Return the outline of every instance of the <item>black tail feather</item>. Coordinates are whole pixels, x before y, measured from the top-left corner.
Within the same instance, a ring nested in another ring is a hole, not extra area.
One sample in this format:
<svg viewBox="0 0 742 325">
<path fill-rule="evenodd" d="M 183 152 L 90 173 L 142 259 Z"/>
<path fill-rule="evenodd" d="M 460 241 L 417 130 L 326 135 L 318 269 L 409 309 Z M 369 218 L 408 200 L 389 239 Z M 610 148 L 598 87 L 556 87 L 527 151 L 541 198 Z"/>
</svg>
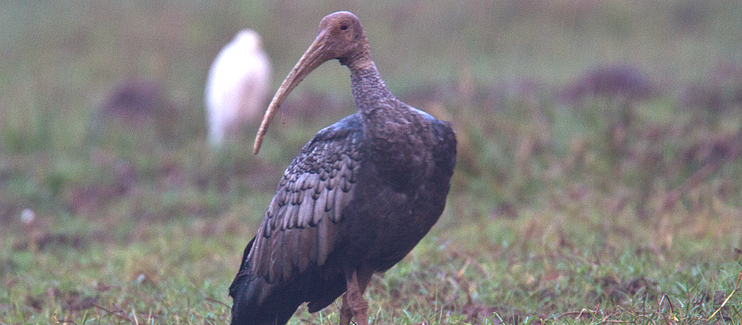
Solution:
<svg viewBox="0 0 742 325">
<path fill-rule="evenodd" d="M 229 295 L 233 298 L 232 317 L 231 325 L 279 325 L 286 324 L 298 307 L 302 302 L 295 297 L 291 297 L 285 288 L 280 289 L 274 284 L 268 284 L 263 278 L 257 278 L 249 273 L 245 264 L 246 257 L 252 246 L 253 240 L 247 246 L 244 252 L 242 265 L 229 289 Z"/>
</svg>

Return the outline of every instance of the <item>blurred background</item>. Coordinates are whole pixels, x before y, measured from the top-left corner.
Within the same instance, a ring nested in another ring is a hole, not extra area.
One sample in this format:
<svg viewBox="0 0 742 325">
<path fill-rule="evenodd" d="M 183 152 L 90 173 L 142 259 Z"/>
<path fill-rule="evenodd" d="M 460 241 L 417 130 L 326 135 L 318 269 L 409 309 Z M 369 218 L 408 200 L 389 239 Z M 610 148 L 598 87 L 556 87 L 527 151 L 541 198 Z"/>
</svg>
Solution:
<svg viewBox="0 0 742 325">
<path fill-rule="evenodd" d="M 162 222 L 182 218 L 210 218 L 254 225 L 261 217 L 283 168 L 311 136 L 323 127 L 355 111 L 350 97 L 348 71 L 333 62 L 321 66 L 293 93 L 260 156 L 249 154 L 255 129 L 245 130 L 246 139 L 218 152 L 208 149 L 202 94 L 208 68 L 215 55 L 240 29 L 251 28 L 260 33 L 274 68 L 274 90 L 314 38 L 320 17 L 337 10 L 351 10 L 361 18 L 370 39 L 375 61 L 392 92 L 405 101 L 453 123 L 459 136 L 459 159 L 448 211 L 449 221 L 519 215 L 521 210 L 553 207 L 556 201 L 589 195 L 594 202 L 609 201 L 610 213 L 649 218 L 660 210 L 675 207 L 669 193 L 676 189 L 686 211 L 707 196 L 738 208 L 742 198 L 742 165 L 737 158 L 742 107 L 742 4 L 735 1 L 463 1 L 380 1 L 370 4 L 360 1 L 122 1 L 3 2 L 0 6 L 0 154 L 0 235 L 19 228 L 21 210 L 31 209 L 55 222 L 79 221 L 124 240 L 131 237 L 138 222 Z M 696 176 L 700 181 L 688 184 L 688 178 L 708 164 L 710 172 Z M 116 102 L 123 96 L 135 104 Z M 695 189 L 695 202 L 687 197 Z"/>
<path fill-rule="evenodd" d="M 196 286 L 225 301 L 226 289 L 245 244 L 256 230 L 284 168 L 310 138 L 322 128 L 353 112 L 348 71 L 333 60 L 316 69 L 290 96 L 258 156 L 251 155 L 255 126 L 246 126 L 242 138 L 217 151 L 208 146 L 203 94 L 208 68 L 219 51 L 242 28 L 252 28 L 262 35 L 263 45 L 273 63 L 272 93 L 315 37 L 321 17 L 338 10 L 351 10 L 362 20 L 372 47 L 372 56 L 391 91 L 406 102 L 454 124 L 458 140 L 458 161 L 447 208 L 428 241 L 454 258 L 469 260 L 509 254 L 516 259 L 557 248 L 594 247 L 620 261 L 620 251 L 650 252 L 659 259 L 739 259 L 742 236 L 742 2 L 714 0 L 628 1 L 559 0 L 379 1 L 154 1 L 122 0 L 17 1 L 0 1 L 0 273 L 9 287 L 18 272 L 33 272 L 35 260 L 27 251 L 41 251 L 61 262 L 49 272 L 77 272 L 64 261 L 86 259 L 67 250 L 78 250 L 85 256 L 118 256 L 119 267 L 87 270 L 96 282 L 106 272 L 111 283 L 123 277 L 140 281 L 144 273 L 155 282 L 173 277 L 167 271 L 188 269 Z M 164 267 L 143 252 L 167 256 L 166 242 L 182 243 L 179 238 L 195 239 L 203 246 Z M 36 299 L 56 296 L 39 289 L 18 309 L 33 315 Z M 139 243 L 131 252 L 121 247 Z M 522 274 L 515 269 L 498 274 Z"/>
</svg>

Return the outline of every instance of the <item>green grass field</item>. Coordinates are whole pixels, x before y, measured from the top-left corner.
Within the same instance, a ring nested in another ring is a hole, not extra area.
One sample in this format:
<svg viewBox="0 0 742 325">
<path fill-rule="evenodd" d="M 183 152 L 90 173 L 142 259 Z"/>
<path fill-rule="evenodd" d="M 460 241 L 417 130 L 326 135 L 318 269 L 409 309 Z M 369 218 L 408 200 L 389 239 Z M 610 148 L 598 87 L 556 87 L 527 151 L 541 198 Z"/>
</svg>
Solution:
<svg viewBox="0 0 742 325">
<path fill-rule="evenodd" d="M 216 153 L 207 146 L 202 96 L 209 63 L 240 28 L 250 27 L 261 33 L 274 65 L 274 90 L 314 38 L 320 18 L 333 11 L 350 9 L 360 17 L 370 39 L 374 59 L 391 90 L 404 101 L 454 124 L 458 140 L 458 160 L 446 209 L 438 224 L 400 264 L 373 279 L 366 293 L 372 324 L 742 324 L 742 24 L 742 3 L 735 1 L 581 1 L 577 0 L 531 1 L 400 2 L 280 1 L 265 3 L 218 1 L 90 1 L 0 2 L 0 324 L 223 324 L 229 322 L 231 301 L 226 292 L 237 270 L 244 247 L 255 232 L 284 168 L 316 131 L 353 112 L 347 69 L 332 61 L 312 73 L 290 97 L 258 156 L 251 153 L 255 129 L 245 130 L 245 138 Z M 116 87 L 127 80 L 147 80 L 158 89 L 150 112 L 134 121 L 100 112 Z M 301 307 L 290 324 L 335 324 L 338 320 L 339 302 L 313 315 Z M 619 67 L 599 75 L 599 67 Z M 33 222 L 21 221 L 32 212 Z"/>
</svg>

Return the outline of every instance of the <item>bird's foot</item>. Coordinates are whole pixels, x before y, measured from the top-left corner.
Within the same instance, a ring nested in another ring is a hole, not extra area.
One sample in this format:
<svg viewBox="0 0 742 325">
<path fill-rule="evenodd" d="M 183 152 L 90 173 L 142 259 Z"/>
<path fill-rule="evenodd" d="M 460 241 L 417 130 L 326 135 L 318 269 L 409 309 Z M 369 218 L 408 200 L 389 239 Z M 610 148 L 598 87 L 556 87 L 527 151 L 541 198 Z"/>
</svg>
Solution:
<svg viewBox="0 0 742 325">
<path fill-rule="evenodd" d="M 343 301 L 340 313 L 340 325 L 349 325 L 352 319 L 354 319 L 357 325 L 368 325 L 368 316 L 367 312 L 368 308 L 368 304 L 360 293 L 356 294 L 349 294 L 347 291 L 343 296 Z"/>
<path fill-rule="evenodd" d="M 357 325 L 368 325 L 368 304 L 363 297 L 363 293 L 370 279 L 371 272 L 365 272 L 368 274 L 362 274 L 359 282 L 358 272 L 353 272 L 347 284 L 347 290 L 343 296 L 343 303 L 341 309 L 341 316 L 340 325 L 348 325 L 353 318 Z"/>
<path fill-rule="evenodd" d="M 350 307 L 349 303 L 349 299 L 347 297 L 347 292 L 343 294 L 343 298 L 342 305 L 340 312 L 340 325 L 349 325 L 351 320 L 353 316 L 353 312 Z"/>
</svg>

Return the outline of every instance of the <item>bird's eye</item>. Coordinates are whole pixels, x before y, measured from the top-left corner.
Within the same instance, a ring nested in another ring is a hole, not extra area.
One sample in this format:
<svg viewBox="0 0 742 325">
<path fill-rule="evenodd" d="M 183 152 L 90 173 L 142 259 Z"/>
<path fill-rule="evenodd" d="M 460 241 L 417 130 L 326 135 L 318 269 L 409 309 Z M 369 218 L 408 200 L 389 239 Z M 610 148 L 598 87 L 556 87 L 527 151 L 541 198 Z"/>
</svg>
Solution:
<svg viewBox="0 0 742 325">
<path fill-rule="evenodd" d="M 346 24 L 342 24 L 340 27 L 340 29 L 344 31 L 348 29 L 348 25 Z"/>
</svg>

